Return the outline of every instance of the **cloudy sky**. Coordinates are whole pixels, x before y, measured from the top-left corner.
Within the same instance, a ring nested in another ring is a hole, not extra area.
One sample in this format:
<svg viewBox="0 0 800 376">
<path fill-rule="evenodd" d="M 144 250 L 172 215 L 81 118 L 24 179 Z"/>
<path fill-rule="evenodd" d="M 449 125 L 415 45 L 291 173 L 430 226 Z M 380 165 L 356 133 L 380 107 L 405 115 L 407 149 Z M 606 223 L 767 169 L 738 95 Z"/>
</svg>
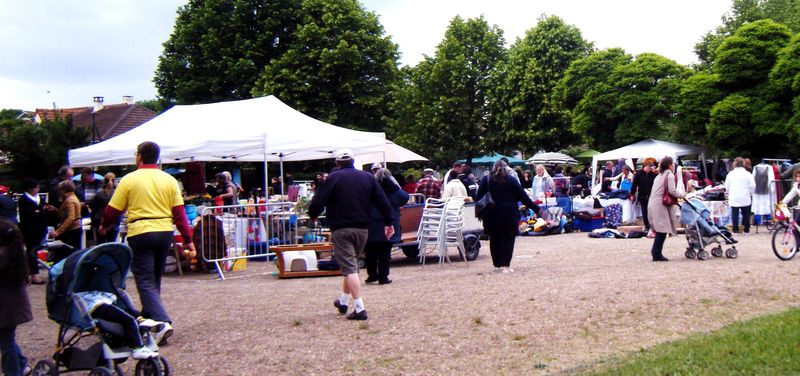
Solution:
<svg viewBox="0 0 800 376">
<path fill-rule="evenodd" d="M 186 0 L 140 0 L 120 2 L 93 0 L 54 1 L 34 0 L 0 0 L 0 51 L 4 52 L 0 62 L 0 108 L 61 108 L 90 105 L 93 96 L 104 96 L 106 103 L 119 103 L 123 95 L 133 95 L 135 100 L 152 99 L 157 96 L 152 80 L 162 46 L 172 31 L 177 10 Z M 488 22 L 499 26 L 505 33 L 506 42 L 510 44 L 532 27 L 542 14 L 559 16 L 582 31 L 584 38 L 595 43 L 598 48 L 621 47 L 630 53 L 655 52 L 683 64 L 696 62 L 692 47 L 707 32 L 720 24 L 722 15 L 730 8 L 731 0 L 516 0 L 361 0 L 366 9 L 376 12 L 389 35 L 400 48 L 403 64 L 414 65 L 425 55 L 433 55 L 450 21 L 457 15 L 467 19 L 483 15 Z"/>
</svg>

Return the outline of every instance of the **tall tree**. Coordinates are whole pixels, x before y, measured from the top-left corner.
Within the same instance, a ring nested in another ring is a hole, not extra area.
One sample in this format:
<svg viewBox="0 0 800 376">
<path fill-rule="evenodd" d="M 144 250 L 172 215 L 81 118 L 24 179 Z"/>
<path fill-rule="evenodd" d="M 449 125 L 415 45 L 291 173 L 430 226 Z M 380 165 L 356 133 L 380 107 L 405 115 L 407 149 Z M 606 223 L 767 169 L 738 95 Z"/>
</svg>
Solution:
<svg viewBox="0 0 800 376">
<path fill-rule="evenodd" d="M 558 150 L 571 144 L 575 138 L 569 129 L 569 118 L 555 107 L 551 95 L 554 87 L 563 76 L 571 63 L 588 55 L 592 45 L 583 38 L 580 31 L 577 27 L 565 23 L 561 18 L 554 16 L 547 17 L 543 16 L 534 28 L 528 30 L 523 38 L 517 40 L 510 48 L 508 61 L 501 65 L 496 86 L 492 96 L 494 112 L 498 123 L 497 130 L 490 133 L 497 146 L 504 149 L 518 149 L 528 153 L 541 149 Z"/>
<path fill-rule="evenodd" d="M 506 57 L 501 29 L 496 26 L 490 26 L 483 17 L 465 20 L 456 16 L 451 22 L 442 41 L 437 47 L 435 57 L 427 59 L 412 70 L 408 89 L 404 89 L 393 106 L 398 112 L 392 122 L 392 133 L 397 134 L 406 127 L 413 130 L 412 134 L 407 134 L 405 139 L 412 145 L 424 146 L 422 152 L 440 162 L 448 163 L 455 159 L 475 157 L 486 151 L 482 141 L 489 121 L 488 94 L 491 85 L 490 78 L 498 66 Z M 409 98 L 413 99 L 416 108 L 397 102 Z M 414 121 L 413 125 L 398 123 L 401 119 L 405 121 Z"/>
<path fill-rule="evenodd" d="M 769 20 L 762 20 L 745 24 L 724 40 L 716 52 L 716 59 L 713 63 L 715 72 L 719 75 L 721 86 L 727 96 L 711 107 L 711 118 L 707 127 L 709 147 L 720 152 L 734 151 L 748 155 L 759 156 L 772 155 L 778 151 L 787 149 L 786 138 L 786 121 L 790 116 L 788 102 L 775 95 L 775 87 L 769 82 L 769 76 L 778 59 L 779 53 L 789 42 L 791 35 L 787 27 Z M 776 73 L 773 77 L 777 78 L 780 74 Z"/>
<path fill-rule="evenodd" d="M 682 83 L 675 108 L 678 116 L 671 138 L 680 143 L 705 144 L 707 136 L 706 128 L 711 118 L 711 108 L 719 101 L 725 97 L 725 93 L 721 88 L 720 80 L 718 75 L 701 72 L 697 72 Z"/>
<path fill-rule="evenodd" d="M 788 45 L 779 52 L 776 62 L 769 74 L 770 92 L 775 100 L 787 114 L 787 119 L 783 132 L 792 140 L 800 139 L 800 33 L 793 37 Z"/>
<path fill-rule="evenodd" d="M 554 89 L 554 96 L 560 108 L 569 112 L 572 122 L 570 130 L 580 137 L 582 141 L 602 150 L 610 149 L 615 144 L 614 133 L 619 120 L 614 114 L 614 109 L 618 95 L 611 80 L 612 73 L 620 66 L 632 62 L 632 57 L 619 48 L 614 48 L 595 52 L 572 63 Z"/>
<path fill-rule="evenodd" d="M 733 0 L 731 10 L 722 17 L 722 25 L 707 33 L 695 46 L 695 51 L 700 61 L 699 68 L 703 70 L 711 69 L 712 63 L 716 58 L 716 51 L 724 39 L 732 34 L 744 24 L 764 19 L 769 19 L 787 26 L 794 33 L 800 32 L 800 1 L 796 0 Z"/>
<path fill-rule="evenodd" d="M 398 51 L 396 46 L 385 33 L 375 14 L 364 10 L 356 0 L 304 0 L 298 12 L 296 28 L 284 52 L 270 61 L 261 71 L 252 93 L 256 95 L 273 94 L 298 110 L 318 119 L 339 125 L 375 131 L 383 131 L 390 88 L 398 77 Z"/>
<path fill-rule="evenodd" d="M 59 167 L 67 162 L 66 157 L 69 149 L 87 145 L 87 141 L 89 133 L 88 129 L 73 126 L 71 117 L 45 122 L 38 125 L 25 124 L 18 120 L 6 120 L 0 121 L 0 127 L 6 134 L 0 138 L 0 149 L 9 159 L 13 175 L 19 178 L 29 177 L 42 179 L 52 175 Z"/>
<path fill-rule="evenodd" d="M 166 42 L 156 71 L 154 81 L 160 97 L 177 104 L 192 104 L 249 98 L 260 72 L 270 61 L 283 55 L 293 39 L 297 25 L 296 18 L 302 2 L 291 0 L 191 0 L 179 9 L 173 32 Z"/>
</svg>

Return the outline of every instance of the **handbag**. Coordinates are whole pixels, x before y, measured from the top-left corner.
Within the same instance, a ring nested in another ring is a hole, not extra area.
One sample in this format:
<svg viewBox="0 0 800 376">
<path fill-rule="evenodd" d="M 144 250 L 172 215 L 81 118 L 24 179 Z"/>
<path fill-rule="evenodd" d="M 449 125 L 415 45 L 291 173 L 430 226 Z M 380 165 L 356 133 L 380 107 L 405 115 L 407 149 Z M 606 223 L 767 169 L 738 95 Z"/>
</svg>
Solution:
<svg viewBox="0 0 800 376">
<path fill-rule="evenodd" d="M 487 190 L 486 194 L 480 199 L 476 203 L 475 210 L 475 214 L 476 218 L 481 219 L 485 218 L 494 207 L 495 206 L 495 202 L 492 197 L 491 193 Z"/>
<path fill-rule="evenodd" d="M 677 198 L 676 198 L 669 193 L 668 186 L 668 182 L 665 178 L 665 187 L 664 192 L 662 196 L 662 204 L 666 206 L 670 206 L 679 204 L 678 203 Z M 676 179 L 677 181 L 677 177 L 676 175 Z"/>
</svg>

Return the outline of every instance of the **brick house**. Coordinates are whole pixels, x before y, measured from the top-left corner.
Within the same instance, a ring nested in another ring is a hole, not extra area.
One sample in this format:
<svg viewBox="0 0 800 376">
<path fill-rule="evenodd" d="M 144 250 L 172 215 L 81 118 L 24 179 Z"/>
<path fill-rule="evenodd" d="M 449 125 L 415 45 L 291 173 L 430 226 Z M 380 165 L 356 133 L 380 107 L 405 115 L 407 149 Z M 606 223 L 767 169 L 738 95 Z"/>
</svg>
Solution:
<svg viewBox="0 0 800 376">
<path fill-rule="evenodd" d="M 136 105 L 131 96 L 124 96 L 122 103 L 117 104 L 103 105 L 103 97 L 95 97 L 95 102 L 93 106 L 58 109 L 36 109 L 33 122 L 39 124 L 46 120 L 63 119 L 72 115 L 74 127 L 87 127 L 90 135 L 89 139 L 98 142 L 111 138 L 133 129 L 157 116 L 156 112 L 147 108 Z M 96 127 L 97 132 L 91 132 Z"/>
</svg>

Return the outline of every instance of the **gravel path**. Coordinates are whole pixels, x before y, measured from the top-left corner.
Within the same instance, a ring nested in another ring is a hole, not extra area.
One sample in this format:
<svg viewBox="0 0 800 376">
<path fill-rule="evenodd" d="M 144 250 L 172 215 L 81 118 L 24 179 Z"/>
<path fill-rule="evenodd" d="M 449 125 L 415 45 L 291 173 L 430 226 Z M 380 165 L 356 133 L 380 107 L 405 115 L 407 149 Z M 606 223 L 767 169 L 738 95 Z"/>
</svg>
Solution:
<svg viewBox="0 0 800 376">
<path fill-rule="evenodd" d="M 342 279 L 335 277 L 279 280 L 272 275 L 272 263 L 249 262 L 247 272 L 230 273 L 226 281 L 217 281 L 212 274 L 168 275 L 163 286 L 163 297 L 175 322 L 176 334 L 161 352 L 170 362 L 174 375 L 352 374 L 396 375 L 469 374 L 571 374 L 604 359 L 686 336 L 691 333 L 709 331 L 740 320 L 797 306 L 800 301 L 800 267 L 797 260 L 782 263 L 771 253 L 769 236 L 762 230 L 761 234 L 738 235 L 739 259 L 714 258 L 704 262 L 684 259 L 685 238 L 681 235 L 667 240 L 664 253 L 672 261 L 658 264 L 650 261 L 651 239 L 589 239 L 584 232 L 545 237 L 519 237 L 510 275 L 493 273 L 486 240 L 476 262 L 438 266 L 431 256 L 425 268 L 397 253 L 394 257 L 390 286 L 367 285 L 364 293 L 369 322 L 350 322 L 337 314 L 332 304 Z M 17 338 L 26 355 L 37 360 L 50 356 L 58 327 L 46 318 L 43 286 L 31 286 L 35 320 L 18 328 Z M 131 279 L 128 289 L 135 302 L 139 302 Z M 131 361 L 123 367 L 133 375 Z"/>
</svg>

